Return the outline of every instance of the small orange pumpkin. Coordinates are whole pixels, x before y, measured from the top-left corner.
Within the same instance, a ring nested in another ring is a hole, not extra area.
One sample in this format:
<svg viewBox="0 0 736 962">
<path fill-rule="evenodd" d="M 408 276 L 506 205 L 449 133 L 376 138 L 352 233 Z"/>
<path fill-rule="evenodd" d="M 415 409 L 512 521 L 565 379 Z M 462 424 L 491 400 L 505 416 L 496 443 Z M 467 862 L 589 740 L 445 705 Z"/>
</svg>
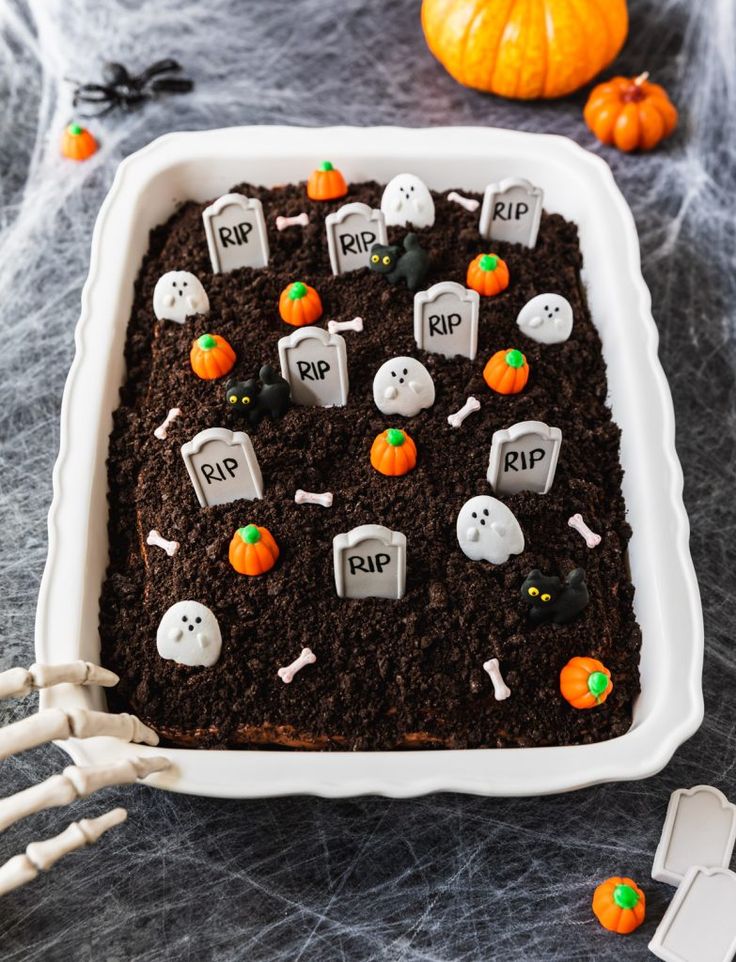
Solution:
<svg viewBox="0 0 736 962">
<path fill-rule="evenodd" d="M 207 380 L 223 377 L 231 371 L 234 365 L 236 358 L 235 352 L 225 338 L 207 333 L 195 339 L 192 343 L 190 354 L 190 363 L 195 374 L 202 379 Z"/>
<path fill-rule="evenodd" d="M 493 296 L 505 290 L 509 285 L 509 272 L 507 264 L 501 258 L 494 254 L 478 254 L 470 263 L 467 269 L 466 283 L 468 287 L 476 291 L 483 296 Z"/>
<path fill-rule="evenodd" d="M 610 671 L 598 660 L 591 657 L 573 657 L 562 670 L 560 674 L 560 689 L 561 693 L 571 706 L 577 709 L 591 709 L 605 702 L 613 689 L 613 685 L 610 679 Z"/>
<path fill-rule="evenodd" d="M 272 569 L 275 564 L 280 552 L 276 542 L 267 528 L 249 524 L 236 530 L 230 543 L 229 550 L 229 560 L 233 568 L 240 574 L 251 576 L 258 576 Z"/>
<path fill-rule="evenodd" d="M 97 151 L 98 147 L 96 140 L 90 131 L 76 123 L 72 123 L 65 128 L 61 140 L 61 153 L 66 158 L 81 161 L 88 159 Z"/>
<path fill-rule="evenodd" d="M 297 327 L 311 324 L 317 321 L 322 315 L 323 309 L 320 297 L 316 290 L 303 282 L 298 281 L 288 285 L 280 294 L 279 303 L 279 313 L 282 320 L 287 323 Z"/>
<path fill-rule="evenodd" d="M 380 473 L 387 476 L 401 476 L 406 474 L 416 466 L 417 454 L 415 443 L 406 432 L 398 429 L 390 428 L 378 435 L 372 445 L 370 455 L 371 465 Z"/>
<path fill-rule="evenodd" d="M 529 370 L 525 355 L 517 349 L 509 348 L 497 352 L 488 360 L 483 372 L 484 379 L 490 388 L 500 394 L 505 395 L 515 394 L 521 392 L 528 382 Z"/>
<path fill-rule="evenodd" d="M 309 176 L 307 184 L 307 195 L 311 200 L 320 201 L 326 201 L 338 199 L 345 196 L 348 191 L 347 183 L 340 171 L 336 169 L 330 161 L 324 161 Z"/>
<path fill-rule="evenodd" d="M 421 15 L 424 33 L 431 52 L 457 81 L 467 86 L 507 97 L 523 99 L 550 98 L 566 95 L 586 84 L 616 57 L 628 33 L 627 0 L 517 0 L 423 0 Z"/>
<path fill-rule="evenodd" d="M 621 934 L 630 934 L 644 922 L 646 910 L 646 901 L 645 894 L 635 881 L 627 877 L 610 877 L 597 886 L 594 893 L 592 903 L 593 912 L 602 926 L 609 931 Z"/>
<path fill-rule="evenodd" d="M 591 92 L 584 110 L 584 118 L 587 125 L 599 140 L 605 144 L 615 146 L 622 151 L 628 152 L 638 149 L 644 151 L 651 150 L 663 139 L 671 135 L 677 125 L 678 113 L 664 89 L 659 85 L 648 82 L 648 72 L 634 78 L 617 77 L 595 87 Z"/>
</svg>

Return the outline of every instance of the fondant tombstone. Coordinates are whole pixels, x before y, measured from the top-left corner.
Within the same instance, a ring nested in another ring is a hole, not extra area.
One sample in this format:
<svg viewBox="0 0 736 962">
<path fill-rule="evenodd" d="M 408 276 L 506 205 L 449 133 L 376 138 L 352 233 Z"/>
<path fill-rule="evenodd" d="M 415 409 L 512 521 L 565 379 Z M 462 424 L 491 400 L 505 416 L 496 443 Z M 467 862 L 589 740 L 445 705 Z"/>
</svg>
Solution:
<svg viewBox="0 0 736 962">
<path fill-rule="evenodd" d="M 358 269 L 368 267 L 368 259 L 371 247 L 376 243 L 386 244 L 388 240 L 384 215 L 381 210 L 372 208 L 361 202 L 353 202 L 344 205 L 326 217 L 325 221 L 330 261 L 333 274 L 337 275 Z"/>
<path fill-rule="evenodd" d="M 230 503 L 240 499 L 250 500 L 263 498 L 262 474 L 249 436 L 242 432 L 233 432 L 224 428 L 215 427 L 201 431 L 193 439 L 182 446 L 181 453 L 201 507 Z"/>
<path fill-rule="evenodd" d="M 279 340 L 278 347 L 282 376 L 290 383 L 292 403 L 306 406 L 342 406 L 346 404 L 348 393 L 348 375 L 345 340 L 341 335 L 328 332 L 321 328 L 306 326 Z"/>
<path fill-rule="evenodd" d="M 729 866 L 736 839 L 736 807 L 718 790 L 706 784 L 689 789 L 678 789 L 671 795 L 659 844 L 654 857 L 652 876 L 655 880 L 678 886 L 691 866 L 699 865 L 711 868 L 725 868 Z"/>
<path fill-rule="evenodd" d="M 699 866 L 689 869 L 668 907 L 648 947 L 654 955 L 665 962 L 732 962 L 736 948 L 736 873 L 724 868 L 711 869 Z"/>
<path fill-rule="evenodd" d="M 484 238 L 512 243 L 519 243 L 531 248 L 535 247 L 541 218 L 543 198 L 543 191 L 523 178 L 507 178 L 498 183 L 490 184 L 485 188 L 479 227 L 480 233 Z"/>
<path fill-rule="evenodd" d="M 231 193 L 222 196 L 203 211 L 203 219 L 213 273 L 223 273 L 242 267 L 262 268 L 268 265 L 269 248 L 265 222 L 261 201 L 255 198 L 249 198 L 237 193 Z"/>
<path fill-rule="evenodd" d="M 420 349 L 450 357 L 460 355 L 473 360 L 477 352 L 479 304 L 480 299 L 478 293 L 452 281 L 444 281 L 433 285 L 427 290 L 417 292 L 414 298 L 414 333 L 416 344 Z"/>
<path fill-rule="evenodd" d="M 406 570 L 406 535 L 376 524 L 366 524 L 357 527 L 346 533 L 338 534 L 333 540 L 333 556 L 336 591 L 339 597 L 352 598 L 373 597 L 399 599 L 405 594 Z"/>
<path fill-rule="evenodd" d="M 512 494 L 522 491 L 530 491 L 546 495 L 553 484 L 562 438 L 561 430 L 538 421 L 526 421 L 517 423 L 508 429 L 494 431 L 492 439 L 487 479 L 495 492 L 499 494 Z"/>
</svg>

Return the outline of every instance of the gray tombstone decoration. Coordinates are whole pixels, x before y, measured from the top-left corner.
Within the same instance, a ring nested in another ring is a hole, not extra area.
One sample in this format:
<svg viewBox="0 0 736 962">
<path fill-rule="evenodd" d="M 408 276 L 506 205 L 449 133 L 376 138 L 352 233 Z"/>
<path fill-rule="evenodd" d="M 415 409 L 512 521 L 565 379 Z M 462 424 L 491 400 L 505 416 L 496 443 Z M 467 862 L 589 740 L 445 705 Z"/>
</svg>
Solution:
<svg viewBox="0 0 736 962">
<path fill-rule="evenodd" d="M 201 431 L 191 440 L 181 447 L 182 455 L 200 505 L 204 507 L 229 503 L 241 499 L 251 500 L 263 498 L 263 483 L 261 471 L 249 436 L 242 432 L 233 432 L 227 429 L 215 427 Z"/>
<path fill-rule="evenodd" d="M 221 196 L 203 211 L 203 219 L 213 273 L 222 273 L 243 267 L 261 268 L 267 266 L 269 258 L 269 248 L 265 221 L 261 201 L 255 198 L 248 198 L 236 192 Z"/>
<path fill-rule="evenodd" d="M 650 952 L 665 962 L 732 962 L 736 948 L 736 873 L 727 869 L 692 866 L 677 889 L 648 946 Z"/>
<path fill-rule="evenodd" d="M 717 789 L 711 786 L 700 785 L 690 789 L 678 789 L 671 795 L 659 844 L 654 857 L 652 876 L 655 880 L 678 886 L 691 866 L 700 865 L 710 868 L 728 868 L 736 840 L 736 807 Z"/>
<path fill-rule="evenodd" d="M 336 590 L 339 597 L 348 598 L 362 598 L 371 597 L 401 599 L 405 593 L 406 573 L 406 535 L 377 524 L 365 524 L 357 527 L 348 532 L 336 535 L 333 540 L 333 559 Z"/>
<path fill-rule="evenodd" d="M 493 433 L 487 479 L 497 494 L 512 494 L 522 491 L 530 491 L 546 495 L 553 484 L 562 438 L 561 430 L 538 421 L 524 421 L 504 430 L 498 430 Z"/>
<path fill-rule="evenodd" d="M 353 202 L 344 205 L 334 212 L 327 215 L 325 222 L 330 262 L 333 274 L 337 275 L 369 266 L 369 255 L 371 247 L 376 243 L 387 244 L 387 234 L 384 213 L 361 202 Z"/>
<path fill-rule="evenodd" d="M 519 243 L 531 248 L 535 247 L 541 218 L 543 199 L 543 191 L 523 178 L 507 178 L 498 183 L 488 185 L 485 189 L 481 211 L 479 228 L 481 236 L 487 239 L 513 243 Z"/>
<path fill-rule="evenodd" d="M 291 388 L 292 403 L 305 406 L 344 406 L 347 402 L 349 385 L 345 339 L 337 333 L 330 334 L 322 328 L 307 326 L 298 329 L 290 335 L 281 338 L 277 344 L 282 375 L 288 381 Z"/>
<path fill-rule="evenodd" d="M 460 355 L 473 360 L 477 352 L 479 306 L 480 298 L 478 293 L 452 281 L 444 281 L 432 285 L 429 289 L 417 292 L 414 298 L 414 333 L 416 344 L 420 349 L 450 357 Z"/>
</svg>

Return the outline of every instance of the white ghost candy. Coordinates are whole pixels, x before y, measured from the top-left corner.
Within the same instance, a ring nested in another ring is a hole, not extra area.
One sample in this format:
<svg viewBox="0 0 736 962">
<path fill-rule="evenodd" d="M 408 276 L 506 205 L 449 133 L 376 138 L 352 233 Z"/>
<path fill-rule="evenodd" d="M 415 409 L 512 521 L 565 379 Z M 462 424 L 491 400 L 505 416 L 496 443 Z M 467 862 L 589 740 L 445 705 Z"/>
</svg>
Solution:
<svg viewBox="0 0 736 962">
<path fill-rule="evenodd" d="M 181 665 L 211 667 L 219 660 L 221 649 L 221 634 L 218 622 L 214 614 L 205 606 L 195 601 L 185 600 L 174 604 L 166 611 L 161 620 L 157 632 L 157 651 L 162 658 L 172 660 Z"/>
<path fill-rule="evenodd" d="M 504 564 L 512 554 L 520 554 L 524 548 L 524 536 L 517 520 L 511 510 L 499 500 L 489 496 L 484 495 L 469 499 L 462 507 L 457 518 L 457 537 L 461 548 L 467 557 L 474 561 L 485 560 L 495 564 Z"/>
<path fill-rule="evenodd" d="M 517 316 L 517 324 L 523 334 L 539 343 L 546 344 L 552 344 L 564 342 L 570 337 L 573 325 L 573 314 L 571 305 L 564 297 L 558 294 L 543 293 L 528 301 Z"/>
<path fill-rule="evenodd" d="M 155 286 L 153 298 L 153 308 L 157 320 L 169 320 L 183 324 L 187 317 L 198 314 L 208 314 L 210 307 L 207 294 L 198 278 L 192 273 L 184 271 L 169 271 L 161 276 Z"/>
<path fill-rule="evenodd" d="M 403 173 L 395 176 L 385 187 L 380 206 L 387 226 L 412 226 L 419 229 L 433 226 L 435 218 L 434 203 L 430 192 L 425 184 L 413 174 Z"/>
<path fill-rule="evenodd" d="M 422 363 L 412 357 L 395 357 L 384 363 L 376 373 L 373 383 L 373 391 L 374 403 L 383 414 L 398 414 L 405 417 L 413 417 L 423 409 L 431 407 L 435 400 L 435 387 L 430 373 Z"/>
</svg>

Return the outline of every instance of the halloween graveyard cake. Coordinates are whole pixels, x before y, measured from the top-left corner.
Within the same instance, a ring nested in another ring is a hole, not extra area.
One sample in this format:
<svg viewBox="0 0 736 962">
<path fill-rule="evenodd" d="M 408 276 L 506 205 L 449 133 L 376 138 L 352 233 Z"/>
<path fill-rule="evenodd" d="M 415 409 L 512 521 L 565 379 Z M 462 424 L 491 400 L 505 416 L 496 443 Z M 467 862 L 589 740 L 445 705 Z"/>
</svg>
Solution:
<svg viewBox="0 0 736 962">
<path fill-rule="evenodd" d="M 576 226 L 544 210 L 541 190 L 513 176 L 474 195 L 463 189 L 432 193 L 415 175 L 399 175 L 387 184 L 351 183 L 325 162 L 304 183 L 268 188 L 243 183 L 206 204 L 186 203 L 153 233 L 136 284 L 126 344 L 127 373 L 108 448 L 110 561 L 99 607 L 103 664 L 122 678 L 110 697 L 111 709 L 134 712 L 171 744 L 183 746 L 347 750 L 548 746 L 598 742 L 627 732 L 639 686 L 640 633 L 633 613 L 618 428 L 611 419 L 600 339 L 587 308 Z"/>
</svg>

